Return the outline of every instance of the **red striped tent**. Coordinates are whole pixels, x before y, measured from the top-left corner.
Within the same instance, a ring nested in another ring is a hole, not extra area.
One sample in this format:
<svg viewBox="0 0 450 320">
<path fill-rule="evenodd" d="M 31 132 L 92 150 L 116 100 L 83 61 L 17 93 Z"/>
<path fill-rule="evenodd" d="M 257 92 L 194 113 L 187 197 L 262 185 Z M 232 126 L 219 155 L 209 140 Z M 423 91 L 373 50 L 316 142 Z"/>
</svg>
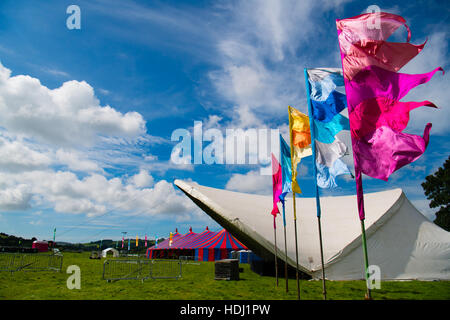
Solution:
<svg viewBox="0 0 450 320">
<path fill-rule="evenodd" d="M 189 244 L 197 238 L 198 238 L 199 234 L 192 231 L 192 228 L 190 228 L 188 233 L 179 237 L 177 237 L 176 241 L 174 241 L 171 247 L 171 249 L 185 249 L 190 248 L 189 245 Z"/>
<path fill-rule="evenodd" d="M 212 232 L 207 227 L 205 231 L 201 233 L 193 233 L 191 227 L 188 234 L 183 235 L 173 236 L 173 243 L 169 248 L 167 239 L 158 244 L 157 248 L 151 246 L 147 251 L 147 258 L 174 258 L 185 255 L 186 256 L 194 256 L 196 260 L 205 261 L 213 261 L 228 258 L 230 252 L 236 250 L 245 250 L 248 248 L 240 242 L 227 231 L 224 229 L 219 232 Z"/>
<path fill-rule="evenodd" d="M 227 231 L 223 229 L 210 239 L 203 242 L 199 244 L 195 249 L 195 255 L 198 261 L 213 261 L 228 258 L 231 251 L 242 250 L 247 250 L 247 247 L 238 240 Z"/>
<path fill-rule="evenodd" d="M 154 257 L 161 257 L 159 258 L 168 257 L 171 252 L 168 251 L 173 245 L 181 235 L 182 234 L 178 233 L 178 229 L 177 228 L 175 232 L 172 236 L 172 244 L 170 247 L 169 244 L 170 238 L 168 238 L 157 244 L 157 247 L 153 246 L 147 249 L 147 257 L 151 258 Z M 157 253 L 166 254 L 163 256 L 153 256 L 154 252 L 152 251 L 157 250 L 155 253 Z"/>
</svg>

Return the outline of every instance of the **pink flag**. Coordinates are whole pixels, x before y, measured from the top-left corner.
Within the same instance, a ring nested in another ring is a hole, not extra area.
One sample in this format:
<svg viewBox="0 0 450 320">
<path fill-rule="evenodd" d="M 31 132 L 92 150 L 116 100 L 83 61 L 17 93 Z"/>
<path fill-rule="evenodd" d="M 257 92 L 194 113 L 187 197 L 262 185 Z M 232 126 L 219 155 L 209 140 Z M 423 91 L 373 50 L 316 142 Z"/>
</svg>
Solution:
<svg viewBox="0 0 450 320">
<path fill-rule="evenodd" d="M 400 16 L 393 14 L 382 12 L 375 13 L 363 14 L 350 18 L 335 21 L 336 22 L 340 47 L 343 54 L 346 55 L 353 44 L 362 43 L 366 41 L 387 40 L 399 27 L 404 26 L 408 32 L 407 42 L 409 42 L 411 35 L 410 28 L 406 25 L 406 21 Z"/>
<path fill-rule="evenodd" d="M 423 48 L 425 44 L 416 46 L 408 43 L 390 43 L 386 41 L 400 26 L 405 26 L 408 32 L 407 42 L 409 42 L 411 35 L 409 28 L 401 16 L 382 12 L 363 14 L 349 19 L 337 20 L 337 26 L 348 106 L 354 159 L 359 215 L 361 220 L 365 219 L 361 173 L 380 179 L 387 180 L 390 175 L 400 168 L 414 161 L 424 153 L 429 141 L 429 134 L 432 124 L 427 124 L 423 133 L 423 137 L 402 132 L 408 124 L 410 111 L 421 106 L 437 107 L 429 101 L 415 102 L 399 102 L 412 88 L 429 81 L 436 72 L 443 69 L 438 68 L 428 73 L 412 75 L 397 73 L 399 69 L 417 55 Z"/>
<path fill-rule="evenodd" d="M 350 80 L 361 70 L 368 66 L 377 66 L 387 70 L 396 72 L 400 69 L 420 52 L 423 48 L 425 44 L 415 45 L 408 43 L 392 43 L 384 41 L 375 41 L 369 40 L 362 43 L 353 44 L 349 49 L 348 53 L 342 62 L 343 66 L 346 70 L 346 78 Z"/>
<path fill-rule="evenodd" d="M 279 211 L 277 204 L 280 201 L 279 196 L 281 195 L 282 191 L 282 173 L 280 164 L 277 160 L 273 154 L 272 155 L 272 171 L 273 193 L 273 208 L 271 212 L 271 213 L 274 217 L 274 228 L 276 227 L 275 223 L 275 219 Z"/>
<path fill-rule="evenodd" d="M 145 235 L 145 247 L 147 247 L 147 235 Z"/>
<path fill-rule="evenodd" d="M 358 139 L 352 144 L 354 154 L 358 154 L 358 165 L 361 171 L 369 176 L 387 181 L 389 176 L 394 172 L 404 166 L 416 160 L 424 153 L 429 141 L 429 132 L 431 128 L 431 123 L 428 123 L 424 130 L 423 137 L 416 135 L 393 131 L 389 126 L 382 126 L 376 129 L 370 137 L 365 139 Z"/>
<path fill-rule="evenodd" d="M 376 129 L 386 126 L 391 128 L 394 132 L 400 132 L 407 127 L 409 120 L 409 111 L 421 106 L 437 107 L 429 101 L 415 102 L 401 102 L 382 97 L 368 99 L 358 104 L 353 111 L 353 115 L 350 119 L 351 134 L 354 138 L 371 140 L 372 138 L 367 135 L 373 135 Z"/>
<path fill-rule="evenodd" d="M 369 66 L 362 70 L 350 81 L 345 81 L 346 90 L 349 112 L 353 111 L 354 107 L 363 101 L 371 98 L 382 97 L 388 98 L 394 100 L 400 100 L 412 89 L 417 86 L 425 83 L 429 81 L 437 71 L 444 71 L 441 67 L 435 69 L 429 73 L 419 74 L 409 74 L 397 73 L 385 70 L 376 66 Z"/>
</svg>

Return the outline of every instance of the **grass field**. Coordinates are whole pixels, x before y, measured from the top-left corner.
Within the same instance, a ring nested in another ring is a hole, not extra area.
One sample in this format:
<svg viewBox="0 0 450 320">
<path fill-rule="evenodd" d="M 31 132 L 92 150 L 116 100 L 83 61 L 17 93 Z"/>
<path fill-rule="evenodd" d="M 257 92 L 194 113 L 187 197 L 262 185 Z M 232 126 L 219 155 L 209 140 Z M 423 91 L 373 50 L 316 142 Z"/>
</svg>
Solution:
<svg viewBox="0 0 450 320">
<path fill-rule="evenodd" d="M 241 264 L 244 270 L 240 275 L 240 281 L 214 280 L 214 262 L 202 262 L 198 264 L 183 264 L 182 279 L 164 279 L 140 281 L 136 280 L 124 280 L 113 282 L 108 282 L 102 279 L 103 260 L 89 260 L 89 253 L 64 253 L 63 268 L 61 272 L 47 271 L 43 272 L 33 271 L 12 273 L 8 272 L 0 272 L 0 300 L 24 300 L 39 299 L 52 300 L 56 299 L 97 300 L 112 299 L 125 300 L 129 299 L 136 300 L 242 300 L 293 300 L 297 299 L 296 290 L 296 279 L 289 279 L 289 293 L 285 292 L 285 278 L 279 278 L 279 287 L 276 287 L 274 278 L 261 276 L 251 271 L 248 264 Z M 429 299 L 450 300 L 450 281 L 425 282 L 417 281 L 404 281 L 402 282 L 382 282 L 381 289 L 373 290 L 373 298 L 377 300 L 392 299 Z M 328 298 L 334 300 L 360 300 L 364 297 L 365 289 L 365 281 L 327 281 Z M 306 281 L 301 281 L 301 299 L 312 300 L 322 300 L 321 281 Z M 66 272 L 68 265 L 78 265 L 81 270 L 81 289 L 68 289 L 66 285 L 67 278 L 71 275 Z"/>
</svg>

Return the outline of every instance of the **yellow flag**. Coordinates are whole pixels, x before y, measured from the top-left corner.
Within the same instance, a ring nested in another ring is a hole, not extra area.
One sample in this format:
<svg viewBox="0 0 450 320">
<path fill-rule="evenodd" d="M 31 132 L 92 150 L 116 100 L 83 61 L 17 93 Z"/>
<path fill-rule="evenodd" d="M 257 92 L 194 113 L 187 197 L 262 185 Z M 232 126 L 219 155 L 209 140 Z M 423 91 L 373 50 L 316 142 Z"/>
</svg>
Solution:
<svg viewBox="0 0 450 320">
<path fill-rule="evenodd" d="M 173 237 L 172 231 L 171 233 L 170 231 L 169 242 L 169 247 L 172 245 Z"/>
<path fill-rule="evenodd" d="M 138 235 L 136 235 L 136 247 L 138 247 Z"/>
<path fill-rule="evenodd" d="M 289 127 L 291 143 L 291 150 L 292 172 L 292 186 L 293 192 L 297 193 L 301 193 L 301 190 L 297 182 L 297 167 L 300 162 L 301 158 L 303 158 L 312 155 L 310 127 L 309 120 L 308 116 L 302 113 L 289 105 Z"/>
</svg>

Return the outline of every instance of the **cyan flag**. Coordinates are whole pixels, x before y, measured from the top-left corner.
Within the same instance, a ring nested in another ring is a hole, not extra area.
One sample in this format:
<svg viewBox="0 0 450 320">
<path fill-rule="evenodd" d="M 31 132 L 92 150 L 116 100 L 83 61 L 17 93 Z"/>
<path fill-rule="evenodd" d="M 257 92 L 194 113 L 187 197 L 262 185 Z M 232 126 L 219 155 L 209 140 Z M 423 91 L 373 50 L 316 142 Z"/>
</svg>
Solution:
<svg viewBox="0 0 450 320">
<path fill-rule="evenodd" d="M 290 148 L 281 135 L 280 136 L 280 164 L 282 172 L 282 192 L 280 196 L 279 195 L 280 200 L 284 203 L 285 197 L 289 192 L 292 192 L 292 170 L 291 159 Z"/>
</svg>

